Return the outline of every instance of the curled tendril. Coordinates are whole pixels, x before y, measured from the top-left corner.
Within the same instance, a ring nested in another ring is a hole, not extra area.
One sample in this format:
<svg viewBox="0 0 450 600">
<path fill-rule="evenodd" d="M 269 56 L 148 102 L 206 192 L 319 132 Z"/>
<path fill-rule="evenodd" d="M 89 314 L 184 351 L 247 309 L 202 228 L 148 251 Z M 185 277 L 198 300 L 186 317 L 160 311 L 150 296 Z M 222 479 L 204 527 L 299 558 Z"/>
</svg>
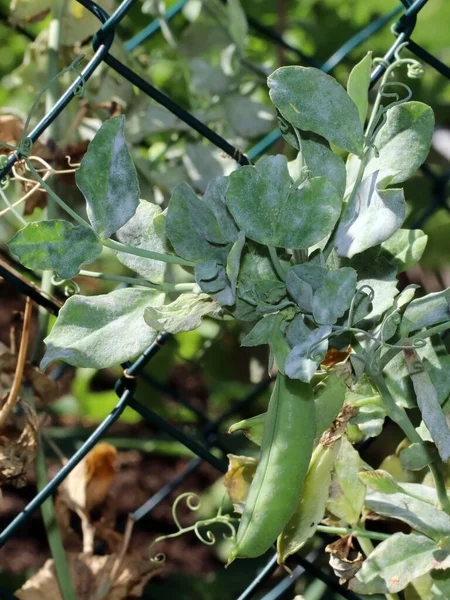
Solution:
<svg viewBox="0 0 450 600">
<path fill-rule="evenodd" d="M 208 545 L 214 545 L 216 541 L 216 539 L 214 535 L 211 530 L 207 530 L 205 533 L 201 533 L 199 529 L 201 526 L 201 522 L 197 522 L 194 527 L 194 532 L 196 536 L 203 544 Z"/>
<path fill-rule="evenodd" d="M 152 556 L 150 557 L 150 561 L 154 563 L 161 564 L 165 563 L 167 558 L 165 554 L 163 553 L 159 553 L 154 556 Z"/>
<path fill-rule="evenodd" d="M 55 275 L 52 275 L 51 280 L 52 285 L 57 286 L 64 286 L 63 291 L 66 297 L 69 297 L 80 293 L 80 287 L 75 281 L 66 279 L 59 278 Z"/>
<path fill-rule="evenodd" d="M 351 327 L 353 323 L 353 319 L 355 307 L 355 303 L 359 295 L 363 294 L 367 296 L 369 302 L 372 303 L 376 292 L 374 290 L 369 284 L 365 284 L 357 289 L 353 297 L 350 305 L 348 319 L 347 324 L 348 322 L 348 327 Z"/>
<path fill-rule="evenodd" d="M 30 154 L 33 145 L 33 141 L 29 137 L 25 136 L 19 141 L 17 148 L 18 152 L 24 157 L 28 157 Z"/>
<path fill-rule="evenodd" d="M 84 53 L 76 58 L 74 60 L 69 67 L 72 70 L 76 73 L 80 80 L 80 81 L 77 85 L 74 90 L 74 96 L 79 97 L 83 97 L 85 91 L 86 81 L 81 71 L 78 66 L 85 57 Z"/>
<path fill-rule="evenodd" d="M 179 531 L 183 529 L 183 528 L 177 514 L 178 507 L 181 501 L 185 499 L 186 506 L 192 511 L 196 511 L 200 508 L 201 504 L 200 497 L 196 494 L 192 492 L 186 492 L 177 497 L 172 507 L 172 517 Z"/>
<path fill-rule="evenodd" d="M 7 175 L 1 180 L 0 181 L 0 185 L 3 190 L 7 189 L 8 186 L 10 181 L 10 177 Z M 6 167 L 7 163 L 7 156 L 3 155 L 0 155 L 0 169 L 4 169 Z"/>
</svg>

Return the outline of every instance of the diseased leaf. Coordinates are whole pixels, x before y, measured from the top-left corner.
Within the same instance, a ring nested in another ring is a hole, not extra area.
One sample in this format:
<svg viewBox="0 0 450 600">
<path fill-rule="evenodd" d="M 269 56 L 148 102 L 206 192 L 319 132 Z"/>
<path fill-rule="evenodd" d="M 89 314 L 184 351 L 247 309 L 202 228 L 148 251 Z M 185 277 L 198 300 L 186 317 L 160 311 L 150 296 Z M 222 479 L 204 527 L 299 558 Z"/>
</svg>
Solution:
<svg viewBox="0 0 450 600">
<path fill-rule="evenodd" d="M 416 533 L 406 534 L 399 532 L 379 544 L 366 560 L 355 578 L 351 580 L 349 586 L 351 590 L 361 594 L 394 593 L 401 591 L 414 579 L 434 569 L 444 569 L 450 567 L 450 556 L 447 550 L 441 549 L 435 542 L 424 536 Z"/>
<path fill-rule="evenodd" d="M 361 125 L 364 126 L 367 114 L 369 104 L 368 100 L 369 88 L 371 78 L 372 62 L 372 53 L 368 52 L 364 58 L 354 66 L 348 77 L 347 86 L 347 92 L 349 96 L 355 104 L 358 110 Z"/>
<path fill-rule="evenodd" d="M 244 456 L 240 456 L 228 454 L 229 463 L 228 470 L 224 478 L 224 484 L 233 506 L 235 512 L 242 514 L 243 512 L 250 485 L 255 473 L 258 462 L 255 458 Z"/>
<path fill-rule="evenodd" d="M 171 333 L 176 333 L 182 331 L 189 331 L 199 327 L 204 316 L 218 317 L 221 311 L 221 307 L 217 302 L 211 301 L 210 297 L 206 294 L 183 293 L 173 302 L 166 305 L 148 306 L 145 310 L 144 316 L 146 324 L 158 331 L 167 331 Z"/>
<path fill-rule="evenodd" d="M 439 292 L 429 294 L 423 297 L 413 300 L 408 306 L 405 311 L 400 326 L 400 333 L 404 338 L 412 332 L 426 327 L 430 327 L 450 320 L 450 288 Z"/>
<path fill-rule="evenodd" d="M 127 245 L 142 249 L 161 253 L 165 253 L 165 249 L 162 242 L 155 229 L 155 218 L 161 214 L 161 207 L 144 200 L 140 200 L 139 205 L 133 217 L 122 227 L 116 233 L 117 239 L 121 242 Z M 120 262 L 140 275 L 152 282 L 159 283 L 163 281 L 166 266 L 165 262 L 152 260 L 148 258 L 137 256 L 122 252 L 117 252 L 117 257 Z"/>
<path fill-rule="evenodd" d="M 118 116 L 105 121 L 90 143 L 79 168 L 76 172 L 76 184 L 85 197 L 87 204 L 87 214 L 96 232 L 102 237 L 109 237 L 125 224 L 134 214 L 139 204 L 139 183 L 134 165 L 124 137 L 124 126 L 125 120 L 123 116 Z"/>
<path fill-rule="evenodd" d="M 227 204 L 236 222 L 248 238 L 265 245 L 286 248 L 306 248 L 322 240 L 331 230 L 339 217 L 341 201 L 335 188 L 323 177 L 308 179 L 297 190 L 289 175 L 286 156 L 278 155 L 264 158 L 255 166 L 244 166 L 231 174 L 226 195 Z"/>
<path fill-rule="evenodd" d="M 311 313 L 313 309 L 313 297 L 316 292 L 323 284 L 327 275 L 327 270 L 315 264 L 306 263 L 292 266 L 288 272 L 286 278 L 286 284 L 287 290 L 302 311 Z"/>
<path fill-rule="evenodd" d="M 438 454 L 435 445 L 431 442 L 424 441 L 420 443 L 413 443 L 400 452 L 400 457 L 403 468 L 415 471 L 421 470 L 437 460 L 438 460 Z"/>
<path fill-rule="evenodd" d="M 241 346 L 246 347 L 256 346 L 268 343 L 270 339 L 273 328 L 277 320 L 277 316 L 273 314 L 269 314 L 258 321 L 251 331 L 245 336 L 241 343 Z"/>
<path fill-rule="evenodd" d="M 352 200 L 347 205 L 339 224 L 336 236 L 336 250 L 339 255 L 351 258 L 356 254 L 380 244 L 394 234 L 400 227 L 405 217 L 406 207 L 402 189 L 380 189 L 384 183 L 379 178 L 379 172 L 374 172 L 363 180 Z"/>
<path fill-rule="evenodd" d="M 195 275 L 196 281 L 201 289 L 222 305 L 233 305 L 235 301 L 235 295 L 227 275 L 225 265 L 214 259 L 197 264 L 195 268 Z"/>
<path fill-rule="evenodd" d="M 286 120 L 299 129 L 313 132 L 324 137 L 329 141 L 339 147 L 360 156 L 363 150 L 363 134 L 357 108 L 340 84 L 332 77 L 318 69 L 295 66 L 280 67 L 268 77 L 268 84 L 270 91 L 270 98 Z"/>
<path fill-rule="evenodd" d="M 415 265 L 421 259 L 426 247 L 428 236 L 420 229 L 411 230 L 405 229 L 399 229 L 389 238 L 382 243 L 382 248 L 391 254 L 399 272 L 403 272 Z"/>
<path fill-rule="evenodd" d="M 438 450 L 440 456 L 444 462 L 450 460 L 450 430 L 429 374 L 425 370 L 424 365 L 416 351 L 411 347 L 405 347 L 403 352 L 408 370 L 412 381 L 418 404 L 423 420 Z"/>
<path fill-rule="evenodd" d="M 145 309 L 151 301 L 156 307 L 164 302 L 164 295 L 150 289 L 124 288 L 106 294 L 93 297 L 74 295 L 67 300 L 61 310 L 51 332 L 44 341 L 47 348 L 40 366 L 43 371 L 53 360 L 62 360 L 76 367 L 104 368 L 117 365 L 135 357 L 149 346 L 157 336 L 156 331 L 145 326 L 143 319 Z"/>
<path fill-rule="evenodd" d="M 341 157 L 331 151 L 325 144 L 313 139 L 302 139 L 302 149 L 303 159 L 307 167 L 311 172 L 311 177 L 325 177 L 336 189 L 341 200 L 344 195 L 346 184 L 346 172 L 345 165 Z M 295 161 L 288 163 L 289 172 L 292 179 L 296 182 L 300 177 L 300 171 L 302 164 L 300 153 Z"/>
<path fill-rule="evenodd" d="M 202 200 L 207 204 L 214 214 L 220 226 L 223 237 L 228 242 L 233 242 L 237 241 L 240 232 L 233 218 L 230 213 L 226 204 L 226 193 L 229 183 L 229 178 L 224 176 L 220 176 L 213 179 L 209 182 Z"/>
<path fill-rule="evenodd" d="M 370 378 L 364 373 L 350 390 L 346 389 L 345 402 L 351 404 L 356 403 L 358 413 L 352 418 L 350 422 L 358 427 L 365 436 L 376 437 L 381 433 L 386 415 L 386 410 L 382 402 L 381 397 L 377 390 L 371 382 Z"/>
<path fill-rule="evenodd" d="M 90 228 L 72 224 L 64 220 L 49 220 L 29 223 L 12 237 L 7 244 L 12 253 L 16 256 L 25 267 L 32 269 L 53 270 L 62 278 L 70 279 L 79 273 L 81 265 L 93 262 L 102 251 L 102 245 L 97 236 Z"/>
<path fill-rule="evenodd" d="M 358 474 L 360 480 L 366 485 L 370 487 L 374 490 L 382 494 L 390 494 L 405 493 L 404 489 L 400 486 L 390 473 L 381 469 L 376 469 L 378 470 L 363 471 Z"/>
<path fill-rule="evenodd" d="M 190 186 L 185 183 L 180 183 L 174 189 L 168 207 L 166 219 L 166 234 L 179 257 L 198 262 L 222 256 L 223 249 L 210 243 L 206 237 L 212 237 L 216 234 L 220 235 L 216 218 L 208 206 L 197 197 Z"/>
<path fill-rule="evenodd" d="M 323 283 L 315 293 L 313 298 L 312 307 L 313 315 L 316 322 L 323 325 L 332 325 L 336 323 L 337 319 L 343 316 L 350 306 L 352 300 L 356 292 L 357 272 L 348 266 L 340 269 L 328 272 L 325 277 Z"/>
<path fill-rule="evenodd" d="M 230 284 L 233 295 L 235 298 L 238 277 L 239 275 L 240 266 L 242 253 L 245 245 L 245 236 L 241 233 L 239 237 L 236 241 L 231 248 L 227 258 L 226 271 Z"/>
<path fill-rule="evenodd" d="M 341 440 L 341 444 L 334 465 L 334 470 L 332 476 L 329 497 L 326 505 L 328 510 L 337 517 L 355 528 L 359 521 L 361 512 L 364 504 L 365 492 L 365 487 L 358 476 L 358 472 L 362 466 L 362 461 L 358 453 L 345 436 Z"/>
<path fill-rule="evenodd" d="M 304 341 L 299 343 L 291 350 L 286 359 L 284 367 L 286 375 L 293 379 L 299 379 L 305 382 L 309 382 L 328 349 L 328 341 L 327 337 L 331 332 L 331 327 L 323 326 L 313 330 L 311 330 L 304 324 Z M 313 350 L 310 357 L 308 357 L 308 351 Z"/>
</svg>

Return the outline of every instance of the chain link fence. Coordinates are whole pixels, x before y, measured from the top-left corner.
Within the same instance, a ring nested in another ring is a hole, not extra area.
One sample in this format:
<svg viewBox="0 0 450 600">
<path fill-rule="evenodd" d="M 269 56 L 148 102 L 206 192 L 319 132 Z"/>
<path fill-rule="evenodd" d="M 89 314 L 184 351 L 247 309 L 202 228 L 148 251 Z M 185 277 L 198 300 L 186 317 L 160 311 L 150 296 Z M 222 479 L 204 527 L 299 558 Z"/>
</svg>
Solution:
<svg viewBox="0 0 450 600">
<path fill-rule="evenodd" d="M 244 398 L 235 402 L 217 420 L 210 420 L 204 412 L 191 405 L 168 385 L 157 382 L 144 372 L 146 366 L 171 338 L 171 334 L 161 334 L 151 346 L 131 364 L 123 365 L 123 376 L 116 382 L 115 389 L 118 399 L 117 405 L 54 477 L 0 534 L 0 547 L 4 546 L 7 541 L 54 492 L 67 476 L 120 417 L 127 407 L 134 410 L 153 426 L 180 443 L 195 454 L 182 470 L 131 515 L 135 523 L 145 517 L 167 498 L 206 461 L 221 474 L 227 471 L 226 447 L 217 435 L 220 427 L 232 414 L 238 414 L 268 388 L 271 382 L 270 378 L 265 378 Z M 135 4 L 137 0 L 124 0 L 111 16 L 92 0 L 76 0 L 98 18 L 101 25 L 93 39 L 94 55 L 72 84 L 21 143 L 18 151 L 9 155 L 5 166 L 0 172 L 0 180 L 6 178 L 16 162 L 20 160 L 71 101 L 79 95 L 85 84 L 101 64 L 105 63 L 118 74 L 173 114 L 213 145 L 232 157 L 240 165 L 250 164 L 281 138 L 279 129 L 269 133 L 245 154 L 116 58 L 110 52 L 117 26 Z M 407 49 L 450 81 L 450 68 L 412 39 L 416 25 L 420 22 L 420 13 L 428 0 L 403 0 L 390 11 L 369 24 L 338 49 L 322 64 L 285 41 L 280 34 L 249 17 L 249 25 L 255 33 L 283 47 L 295 55 L 299 63 L 319 68 L 328 73 L 332 71 L 357 47 L 394 20 L 392 27 L 393 43 L 372 73 L 371 87 L 377 83 L 401 46 L 407 43 Z M 172 424 L 136 399 L 135 392 L 139 378 L 191 410 L 200 426 L 201 437 L 194 438 Z M 296 556 L 297 567 L 263 596 L 264 600 L 275 600 L 294 587 L 296 580 L 305 574 L 322 581 L 331 593 L 350 600 L 358 600 L 359 596 L 339 584 L 337 578 L 313 564 L 318 555 L 316 550 L 307 556 Z M 421 171 L 431 182 L 432 196 L 426 209 L 414 219 L 413 227 L 421 227 L 439 208 L 450 210 L 447 201 L 450 169 L 440 175 L 425 164 Z M 0 276 L 18 291 L 55 316 L 60 307 L 5 261 L 0 260 Z M 248 600 L 259 596 L 277 567 L 276 556 L 272 555 L 263 569 L 252 575 L 249 567 L 249 583 L 236 600 Z M 161 21 L 156 19 L 124 45 L 127 51 L 133 50 L 161 29 Z M 189 0 L 180 0 L 167 11 L 163 18 L 168 21 L 181 11 Z M 1 597 L 7 600 L 16 597 L 0 589 Z M 62 371 L 56 370 L 52 376 L 59 377 Z"/>
</svg>

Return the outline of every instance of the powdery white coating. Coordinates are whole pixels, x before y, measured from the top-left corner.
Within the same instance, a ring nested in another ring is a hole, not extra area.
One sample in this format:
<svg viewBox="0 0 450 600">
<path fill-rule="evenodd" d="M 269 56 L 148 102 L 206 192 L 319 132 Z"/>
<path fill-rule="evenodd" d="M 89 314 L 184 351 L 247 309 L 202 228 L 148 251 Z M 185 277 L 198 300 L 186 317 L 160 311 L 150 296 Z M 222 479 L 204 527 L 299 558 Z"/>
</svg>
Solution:
<svg viewBox="0 0 450 600">
<path fill-rule="evenodd" d="M 357 107 L 340 84 L 332 77 L 324 73 L 319 69 L 296 66 L 278 68 L 268 79 L 268 85 L 270 89 L 270 98 L 286 120 L 299 129 L 313 132 L 324 137 L 330 142 L 359 156 L 363 153 L 363 133 Z"/>
<path fill-rule="evenodd" d="M 352 200 L 346 207 L 337 230 L 335 245 L 338 255 L 350 258 L 367 249 L 380 244 L 396 232 L 400 227 L 405 217 L 406 205 L 402 189 L 381 189 L 383 182 L 378 179 L 378 171 L 363 180 Z"/>
<path fill-rule="evenodd" d="M 217 302 L 211 301 L 210 296 L 206 294 L 185 293 L 180 295 L 175 301 L 169 304 L 161 306 L 151 306 L 146 309 L 144 317 L 147 324 L 151 327 L 159 331 L 165 330 L 171 333 L 176 333 L 182 331 L 189 331 L 195 329 L 200 326 L 202 318 L 207 315 L 214 317 L 219 315 L 221 311 L 221 307 Z"/>
<path fill-rule="evenodd" d="M 135 167 L 126 144 L 124 136 L 124 116 L 118 116 L 105 121 L 90 144 L 76 173 L 76 184 L 85 197 L 87 204 L 87 214 L 96 232 L 102 237 L 109 237 L 125 224 L 134 214 L 139 204 L 139 185 Z"/>
<path fill-rule="evenodd" d="M 50 334 L 44 341 L 47 348 L 40 366 L 43 371 L 53 361 L 59 359 L 77 367 L 103 368 L 119 364 L 133 358 L 145 350 L 156 338 L 157 332 L 146 325 L 143 318 L 145 309 L 150 303 L 159 307 L 164 301 L 164 294 L 147 289 L 123 288 L 106 294 L 93 297 L 74 295 L 67 300 L 59 313 L 58 318 Z"/>
</svg>

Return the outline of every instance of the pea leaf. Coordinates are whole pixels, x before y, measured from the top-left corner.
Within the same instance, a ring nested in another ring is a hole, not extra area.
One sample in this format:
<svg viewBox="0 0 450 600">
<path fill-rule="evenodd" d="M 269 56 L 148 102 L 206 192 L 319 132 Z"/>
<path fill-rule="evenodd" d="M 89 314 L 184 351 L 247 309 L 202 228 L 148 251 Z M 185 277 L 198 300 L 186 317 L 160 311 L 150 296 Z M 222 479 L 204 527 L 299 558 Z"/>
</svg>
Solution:
<svg viewBox="0 0 450 600">
<path fill-rule="evenodd" d="M 96 232 L 102 237 L 108 238 L 127 222 L 134 215 L 139 203 L 139 184 L 135 168 L 124 138 L 124 126 L 125 120 L 123 116 L 118 116 L 105 121 L 90 143 L 79 168 L 76 172 L 76 184 L 85 197 L 87 204 L 87 214 Z"/>
<path fill-rule="evenodd" d="M 416 351 L 411 347 L 405 347 L 403 352 L 408 370 L 412 381 L 418 404 L 423 420 L 434 442 L 443 461 L 449 460 L 450 456 L 450 431 L 444 414 L 439 402 L 439 399 L 428 372 L 425 369 L 424 365 Z"/>
<path fill-rule="evenodd" d="M 215 259 L 197 264 L 195 268 L 195 275 L 196 281 L 200 288 L 209 295 L 216 301 L 223 305 L 233 305 L 235 301 L 235 294 L 227 275 L 225 265 Z"/>
<path fill-rule="evenodd" d="M 312 305 L 313 315 L 315 320 L 318 324 L 327 325 L 335 324 L 338 318 L 344 315 L 350 306 L 352 299 L 356 292 L 357 272 L 348 266 L 340 269 L 328 272 L 325 277 L 323 283 L 314 295 Z"/>
<path fill-rule="evenodd" d="M 175 301 L 167 305 L 151 306 L 147 307 L 144 314 L 145 322 L 152 328 L 158 331 L 164 330 L 172 333 L 176 333 L 182 331 L 189 331 L 199 327 L 204 316 L 218 317 L 221 311 L 220 305 L 216 302 L 212 301 L 208 295 L 204 294 L 185 293 L 180 295 Z"/>
<path fill-rule="evenodd" d="M 327 145 L 313 139 L 302 139 L 301 143 L 302 149 L 303 159 L 306 165 L 311 172 L 312 177 L 324 177 L 334 186 L 338 193 L 340 198 L 343 198 L 346 185 L 346 172 L 345 165 L 341 157 L 331 151 Z M 288 163 L 289 173 L 293 180 L 296 181 L 300 178 L 300 171 L 302 164 L 300 153 L 296 160 Z"/>
<path fill-rule="evenodd" d="M 415 471 L 421 470 L 437 460 L 438 456 L 435 445 L 431 442 L 424 441 L 420 443 L 414 443 L 409 446 L 400 452 L 400 457 L 403 468 Z"/>
<path fill-rule="evenodd" d="M 378 172 L 374 172 L 364 179 L 359 187 L 357 192 L 347 205 L 339 224 L 336 236 L 336 252 L 341 256 L 351 257 L 367 249 L 378 245 L 392 236 L 400 227 L 405 217 L 406 207 L 402 189 L 380 189 L 384 182 L 380 180 Z"/>
<path fill-rule="evenodd" d="M 197 197 L 190 186 L 185 183 L 181 183 L 174 188 L 169 202 L 166 219 L 166 235 L 179 257 L 198 262 L 215 257 L 220 257 L 223 253 L 221 248 L 209 243 L 208 238 L 223 239 L 216 218 L 208 206 Z"/>
<path fill-rule="evenodd" d="M 162 242 L 155 229 L 154 219 L 162 214 L 160 207 L 144 200 L 140 200 L 136 212 L 130 220 L 116 232 L 117 237 L 120 242 L 138 248 L 162 253 L 166 253 Z M 164 262 L 158 261 L 121 252 L 117 252 L 117 257 L 120 262 L 143 277 L 153 282 L 158 283 L 163 281 L 166 265 Z"/>
<path fill-rule="evenodd" d="M 363 153 L 363 134 L 357 108 L 340 84 L 332 77 L 324 73 L 319 69 L 296 66 L 280 67 L 268 77 L 268 84 L 270 91 L 270 98 L 285 119 L 298 128 L 318 134 L 337 146 L 359 156 Z"/>
<path fill-rule="evenodd" d="M 421 259 L 426 247 L 428 236 L 421 230 L 398 229 L 393 235 L 381 244 L 382 248 L 392 255 L 394 264 L 396 265 L 399 272 L 403 272 L 416 264 Z"/>
<path fill-rule="evenodd" d="M 244 166 L 230 175 L 228 189 L 226 194 L 227 204 L 236 222 L 249 238 L 264 245 L 287 248 L 305 248 L 317 243 L 329 233 L 339 217 L 341 201 L 335 189 L 326 179 L 319 177 L 307 180 L 297 189 L 293 184 L 287 168 L 287 160 L 284 156 L 278 155 L 264 158 L 255 166 Z"/>
<path fill-rule="evenodd" d="M 314 398 L 316 410 L 316 438 L 321 435 L 324 431 L 330 427 L 342 408 L 345 398 L 345 394 L 346 386 L 343 378 L 331 372 L 319 385 L 314 388 Z"/>
<path fill-rule="evenodd" d="M 322 326 L 311 331 L 307 326 L 303 324 L 304 330 L 304 336 L 303 341 L 299 343 L 291 350 L 286 359 L 284 367 L 286 375 L 293 379 L 298 379 L 304 382 L 309 382 L 321 361 L 325 355 L 328 347 L 328 339 L 323 339 L 331 333 L 331 327 L 326 326 Z M 314 344 L 318 344 L 313 351 L 311 359 L 308 356 L 308 352 Z"/>
<path fill-rule="evenodd" d="M 416 533 L 406 534 L 399 532 L 379 544 L 366 560 L 354 579 L 350 581 L 349 586 L 351 590 L 361 594 L 394 593 L 401 591 L 414 579 L 434 569 L 445 569 L 450 567 L 450 556 L 447 550 L 441 549 L 438 544 L 426 537 Z"/>
<path fill-rule="evenodd" d="M 263 437 L 265 418 L 266 420 L 266 412 L 261 414 L 238 422 L 234 424 L 229 428 L 228 433 L 231 434 L 237 431 L 242 431 L 246 437 L 255 443 L 256 445 L 261 446 Z"/>
<path fill-rule="evenodd" d="M 102 246 L 96 234 L 89 227 L 75 226 L 64 220 L 49 220 L 28 224 L 11 238 L 7 244 L 12 253 L 16 256 L 25 267 L 31 269 L 54 270 L 60 277 L 69 279 L 77 275 L 82 264 L 93 262 L 102 251 Z"/>
<path fill-rule="evenodd" d="M 365 177 L 379 171 L 381 178 L 392 177 L 390 184 L 397 184 L 407 180 L 412 176 L 426 159 L 430 150 L 434 126 L 434 117 L 432 109 L 421 102 L 411 101 L 387 109 L 386 122 L 375 137 L 374 144 L 377 149 L 378 158 L 375 154 L 375 150 L 371 150 L 370 158 L 365 169 Z"/>
<path fill-rule="evenodd" d="M 241 259 L 242 255 L 245 245 L 245 237 L 243 233 L 241 233 L 236 241 L 231 248 L 227 258 L 226 271 L 234 297 L 235 297 L 238 277 L 239 275 Z"/>
<path fill-rule="evenodd" d="M 326 269 L 314 264 L 307 263 L 292 266 L 288 272 L 286 278 L 286 284 L 287 290 L 296 303 L 302 311 L 311 313 L 313 309 L 313 298 L 315 293 L 324 283 L 327 273 Z"/>
<path fill-rule="evenodd" d="M 327 509 L 334 515 L 352 526 L 356 526 L 358 524 L 361 512 L 363 508 L 365 495 L 365 486 L 359 478 L 358 473 L 362 465 L 362 461 L 358 453 L 344 435 L 341 440 L 341 444 L 334 465 L 334 471 L 332 475 L 329 497 L 327 503 Z"/>
<path fill-rule="evenodd" d="M 248 347 L 256 346 L 268 343 L 270 339 L 273 328 L 277 320 L 277 316 L 273 314 L 269 314 L 258 321 L 248 334 L 244 338 L 241 343 L 241 346 Z"/>
<path fill-rule="evenodd" d="M 203 200 L 213 212 L 220 226 L 223 237 L 228 242 L 233 242 L 237 241 L 240 232 L 227 207 L 225 198 L 229 183 L 228 177 L 222 176 L 214 178 L 209 182 L 204 195 Z"/>
<path fill-rule="evenodd" d="M 372 62 L 372 53 L 368 52 L 364 58 L 360 62 L 355 65 L 349 75 L 347 83 L 347 92 L 349 96 L 354 102 L 358 110 L 361 125 L 364 126 L 369 105 L 368 100 L 369 87 L 371 78 Z"/>
<path fill-rule="evenodd" d="M 425 327 L 430 327 L 450 320 L 450 288 L 439 292 L 429 294 L 421 298 L 415 299 L 409 304 L 404 313 L 400 326 L 400 334 L 405 337 L 411 332 L 416 331 Z"/>
<path fill-rule="evenodd" d="M 93 297 L 74 295 L 67 300 L 61 310 L 50 334 L 44 341 L 47 348 L 40 366 L 44 370 L 52 361 L 60 359 L 76 367 L 105 368 L 119 364 L 135 357 L 153 342 L 156 337 L 155 330 L 145 326 L 143 319 L 145 307 L 151 302 L 155 305 L 160 305 L 164 300 L 164 295 L 148 289 L 125 288 L 116 290 L 110 293 Z"/>
</svg>

